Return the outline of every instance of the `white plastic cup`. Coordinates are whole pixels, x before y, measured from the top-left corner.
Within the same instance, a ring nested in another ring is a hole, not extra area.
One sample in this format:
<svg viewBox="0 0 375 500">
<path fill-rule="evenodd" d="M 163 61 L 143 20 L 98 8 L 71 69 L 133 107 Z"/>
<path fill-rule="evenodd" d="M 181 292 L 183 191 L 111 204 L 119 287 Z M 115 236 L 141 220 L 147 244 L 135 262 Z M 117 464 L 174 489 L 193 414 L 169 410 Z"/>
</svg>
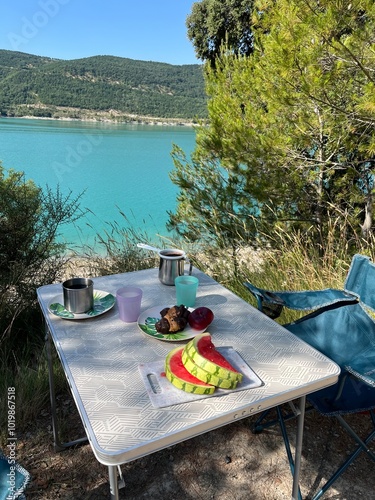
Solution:
<svg viewBox="0 0 375 500">
<path fill-rule="evenodd" d="M 142 295 L 143 294 L 141 289 L 136 287 L 129 286 L 125 286 L 116 291 L 116 296 L 119 313 L 119 316 L 122 321 L 129 323 L 137 321 L 140 314 Z"/>
</svg>

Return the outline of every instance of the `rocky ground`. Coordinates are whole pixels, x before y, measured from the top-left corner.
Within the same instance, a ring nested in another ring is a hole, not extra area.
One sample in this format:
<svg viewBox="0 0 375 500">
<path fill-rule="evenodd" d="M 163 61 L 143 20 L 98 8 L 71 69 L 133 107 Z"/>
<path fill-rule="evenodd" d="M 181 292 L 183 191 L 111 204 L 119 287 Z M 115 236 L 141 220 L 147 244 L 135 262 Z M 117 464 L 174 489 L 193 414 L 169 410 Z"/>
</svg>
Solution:
<svg viewBox="0 0 375 500">
<path fill-rule="evenodd" d="M 282 500 L 291 498 L 291 476 L 280 432 L 277 426 L 258 434 L 253 434 L 250 429 L 255 417 L 238 422 L 122 466 L 127 488 L 120 490 L 120 498 L 132 500 L 210 500 Z M 33 425 L 18 440 L 17 456 L 19 461 L 32 475 L 32 481 L 27 490 L 27 499 L 33 500 L 76 499 L 95 500 L 109 498 L 107 468 L 97 462 L 88 444 L 58 453 L 53 451 L 49 409 L 47 408 Z M 302 498 L 310 498 L 319 488 L 353 448 L 353 442 L 343 431 L 337 421 L 312 412 L 306 415 L 301 481 Z M 373 498 L 375 482 L 375 463 L 362 452 L 358 459 L 322 498 L 352 500 Z M 73 400 L 66 396 L 58 401 L 63 434 L 71 440 L 84 434 Z M 368 428 L 368 415 L 364 414 L 350 417 L 349 421 L 362 433 Z M 288 424 L 293 446 L 295 422 L 291 420 Z M 375 451 L 375 444 L 370 447 Z"/>
</svg>

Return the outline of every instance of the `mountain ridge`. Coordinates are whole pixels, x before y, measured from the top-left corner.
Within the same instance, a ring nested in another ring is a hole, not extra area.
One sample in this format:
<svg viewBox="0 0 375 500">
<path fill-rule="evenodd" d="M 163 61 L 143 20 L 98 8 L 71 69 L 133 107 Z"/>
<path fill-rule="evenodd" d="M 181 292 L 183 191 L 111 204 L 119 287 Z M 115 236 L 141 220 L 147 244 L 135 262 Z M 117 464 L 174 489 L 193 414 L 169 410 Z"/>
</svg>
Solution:
<svg viewBox="0 0 375 500">
<path fill-rule="evenodd" d="M 196 121 L 207 117 L 206 98 L 204 87 L 203 70 L 201 65 L 174 65 L 167 63 L 136 60 L 117 56 L 99 55 L 69 60 L 58 59 L 19 52 L 0 49 L 0 115 L 5 116 L 28 116 L 52 118 L 89 119 L 103 119 L 103 115 L 110 119 L 121 121 L 134 121 L 135 117 L 142 119 Z"/>
</svg>

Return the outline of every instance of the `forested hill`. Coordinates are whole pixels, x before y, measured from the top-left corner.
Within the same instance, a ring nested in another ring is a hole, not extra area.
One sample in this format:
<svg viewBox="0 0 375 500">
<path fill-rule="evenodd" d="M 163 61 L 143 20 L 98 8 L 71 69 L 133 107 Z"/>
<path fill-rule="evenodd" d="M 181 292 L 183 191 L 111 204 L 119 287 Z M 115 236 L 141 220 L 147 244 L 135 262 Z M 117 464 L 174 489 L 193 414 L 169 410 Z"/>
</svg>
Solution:
<svg viewBox="0 0 375 500">
<path fill-rule="evenodd" d="M 62 60 L 5 50 L 0 50 L 0 113 L 4 116 L 25 116 L 68 117 L 75 118 L 108 116 L 119 119 L 123 117 L 135 115 L 139 117 L 173 118 L 184 120 L 206 117 L 206 99 L 204 89 L 202 65 L 172 65 L 164 63 L 143 61 L 111 56 L 97 56 L 73 60 Z"/>
</svg>

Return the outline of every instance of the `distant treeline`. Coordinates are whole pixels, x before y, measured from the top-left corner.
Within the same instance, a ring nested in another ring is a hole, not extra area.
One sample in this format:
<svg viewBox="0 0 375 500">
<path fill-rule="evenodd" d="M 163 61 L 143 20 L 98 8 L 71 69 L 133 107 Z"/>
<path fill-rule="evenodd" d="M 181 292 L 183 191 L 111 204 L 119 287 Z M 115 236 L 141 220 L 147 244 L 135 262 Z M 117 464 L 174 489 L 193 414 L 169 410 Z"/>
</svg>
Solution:
<svg viewBox="0 0 375 500">
<path fill-rule="evenodd" d="M 111 56 L 97 56 L 73 60 L 60 60 L 0 49 L 0 113 L 4 116 L 22 116 L 29 115 L 50 117 L 58 110 L 72 108 L 76 110 L 91 110 L 97 112 L 116 112 L 121 114 L 162 118 L 174 118 L 190 120 L 197 118 L 205 118 L 207 114 L 202 65 L 172 65 L 164 63 L 135 60 Z"/>
</svg>

